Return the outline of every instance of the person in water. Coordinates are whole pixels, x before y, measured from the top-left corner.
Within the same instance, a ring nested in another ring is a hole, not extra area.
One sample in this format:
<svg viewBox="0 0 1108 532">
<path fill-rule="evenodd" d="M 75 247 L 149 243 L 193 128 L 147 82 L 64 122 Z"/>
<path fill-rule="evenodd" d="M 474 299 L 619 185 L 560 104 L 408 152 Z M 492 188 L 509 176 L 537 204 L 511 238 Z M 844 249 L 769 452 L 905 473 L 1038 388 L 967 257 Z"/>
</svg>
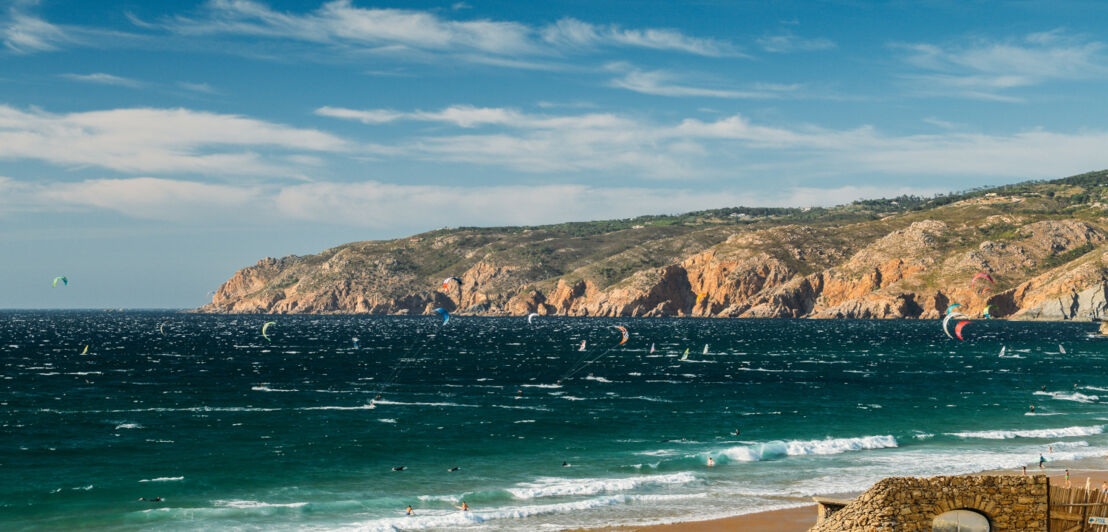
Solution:
<svg viewBox="0 0 1108 532">
<path fill-rule="evenodd" d="M 710 467 L 714 467 L 715 463 L 714 459 L 712 457 L 708 457 L 707 460 L 707 466 Z"/>
<path fill-rule="evenodd" d="M 455 472 L 459 470 L 459 468 L 458 466 L 454 466 L 454 467 L 448 469 L 448 472 Z"/>
<path fill-rule="evenodd" d="M 402 471 L 406 469 L 406 466 L 396 466 L 391 469 L 394 471 Z"/>
<path fill-rule="evenodd" d="M 152 499 L 146 499 L 145 497 L 141 497 L 138 499 L 139 501 L 152 502 L 163 502 L 163 498 L 159 496 Z"/>
<path fill-rule="evenodd" d="M 406 509 L 406 515 L 410 516 L 414 515 L 414 511 L 412 506 L 409 504 Z"/>
<path fill-rule="evenodd" d="M 455 509 L 456 507 L 464 512 L 468 512 L 469 508 L 466 502 L 463 499 L 460 506 L 455 505 Z"/>
<path fill-rule="evenodd" d="M 1040 453 L 1039 464 L 1039 466 L 1040 470 L 1044 469 L 1044 466 L 1046 462 L 1046 460 L 1042 453 Z"/>
<path fill-rule="evenodd" d="M 736 428 L 734 432 L 733 431 L 733 435 L 737 437 L 741 435 L 740 433 L 740 429 Z"/>
</svg>

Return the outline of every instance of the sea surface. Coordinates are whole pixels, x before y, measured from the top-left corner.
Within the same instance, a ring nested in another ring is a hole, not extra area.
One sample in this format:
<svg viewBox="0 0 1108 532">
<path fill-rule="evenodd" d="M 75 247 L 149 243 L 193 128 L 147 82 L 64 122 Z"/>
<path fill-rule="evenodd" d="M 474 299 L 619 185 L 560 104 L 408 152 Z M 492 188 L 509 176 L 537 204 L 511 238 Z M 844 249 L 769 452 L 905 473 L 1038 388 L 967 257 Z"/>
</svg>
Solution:
<svg viewBox="0 0 1108 532">
<path fill-rule="evenodd" d="M 855 492 L 886 476 L 955 474 L 1030 464 L 1045 452 L 1049 467 L 1106 456 L 1108 443 L 1108 341 L 1088 337 L 1094 324 L 975 321 L 964 329 L 965 342 L 949 339 L 937 321 L 869 321 L 555 318 L 485 318 L 454 316 L 444 325 L 438 316 L 218 316 L 155 312 L 10 312 L 0 312 L 0 529 L 224 530 L 541 530 L 708 519 L 806 503 L 812 495 Z M 628 328 L 631 339 L 620 347 L 618 325 Z M 464 499 L 472 511 L 454 509 Z"/>
</svg>

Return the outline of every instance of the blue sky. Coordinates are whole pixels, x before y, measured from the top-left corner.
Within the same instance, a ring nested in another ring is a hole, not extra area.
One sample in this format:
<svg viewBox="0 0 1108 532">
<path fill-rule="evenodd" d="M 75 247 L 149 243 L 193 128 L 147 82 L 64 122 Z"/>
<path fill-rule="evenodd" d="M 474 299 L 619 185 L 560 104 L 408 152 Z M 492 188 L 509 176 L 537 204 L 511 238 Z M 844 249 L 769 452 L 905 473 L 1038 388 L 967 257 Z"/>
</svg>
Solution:
<svg viewBox="0 0 1108 532">
<path fill-rule="evenodd" d="M 404 2 L 332 1 L 84 2 L 7 0 L 0 7 L 0 308 L 194 307 L 237 269 L 265 256 L 312 253 L 347 241 L 392 238 L 444 226 L 530 224 L 676 212 L 736 205 L 831 205 L 865 197 L 932 193 L 1033 178 L 1058 177 L 1108 167 L 1106 4 L 1098 2 L 584 2 Z M 64 273 L 72 282 L 65 289 L 49 289 L 50 279 Z"/>
</svg>

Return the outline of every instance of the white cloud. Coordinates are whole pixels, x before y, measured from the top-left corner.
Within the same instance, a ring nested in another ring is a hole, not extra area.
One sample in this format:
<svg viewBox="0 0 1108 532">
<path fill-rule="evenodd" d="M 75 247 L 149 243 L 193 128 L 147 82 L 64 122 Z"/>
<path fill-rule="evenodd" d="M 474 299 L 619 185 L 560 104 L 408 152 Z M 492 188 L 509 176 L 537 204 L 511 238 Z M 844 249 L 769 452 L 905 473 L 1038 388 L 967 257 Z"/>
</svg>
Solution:
<svg viewBox="0 0 1108 532">
<path fill-rule="evenodd" d="M 598 219 L 624 218 L 646 214 L 669 214 L 739 205 L 793 206 L 830 205 L 865 197 L 931 192 L 909 187 L 784 188 L 766 194 L 728 190 L 697 191 L 669 188 L 605 187 L 576 184 L 520 186 L 516 185 L 476 187 L 390 184 L 374 181 L 354 183 L 319 182 L 275 187 L 220 185 L 149 177 L 27 184 L 0 177 L 0 214 L 33 210 L 44 212 L 81 211 L 109 211 L 138 219 L 161 220 L 190 224 L 226 223 L 281 224 L 307 222 L 382 229 L 477 225 L 527 225 Z"/>
<path fill-rule="evenodd" d="M 337 50 L 394 54 L 443 54 L 466 60 L 519 68 L 549 68 L 551 65 L 511 59 L 528 56 L 553 56 L 568 51 L 592 50 L 603 47 L 635 47 L 711 56 L 736 55 L 736 50 L 729 43 L 713 39 L 690 37 L 677 30 L 653 28 L 624 28 L 614 25 L 596 25 L 569 18 L 541 27 L 511 21 L 479 20 L 450 20 L 435 12 L 404 9 L 355 7 L 349 0 L 331 1 L 308 13 L 277 12 L 264 4 L 250 0 L 211 0 L 202 18 L 177 17 L 164 24 L 171 31 L 188 35 L 245 35 L 278 39 L 289 39 L 332 46 Z"/>
<path fill-rule="evenodd" d="M 141 88 L 147 84 L 141 81 L 105 73 L 77 74 L 70 73 L 68 74 L 61 74 L 60 77 L 80 82 L 109 85 L 129 87 L 132 88 Z"/>
<path fill-rule="evenodd" d="M 515 109 L 455 106 L 436 111 L 354 110 L 322 107 L 317 113 L 376 125 L 403 120 L 425 121 L 458 127 L 462 132 L 440 129 L 397 140 L 393 147 L 405 156 L 428 160 L 499 166 L 530 173 L 599 173 L 630 178 L 680 179 L 691 178 L 754 177 L 766 171 L 802 168 L 798 178 L 826 175 L 852 176 L 882 174 L 929 176 L 1001 176 L 1016 177 L 1064 175 L 1108 166 L 1102 147 L 1108 144 L 1108 132 L 1096 130 L 1060 133 L 1035 129 L 1007 134 L 988 135 L 960 130 L 930 135 L 890 135 L 866 124 L 852 129 L 830 129 L 808 124 L 788 127 L 755 123 L 741 114 L 710 120 L 686 119 L 674 124 L 656 123 L 638 118 L 605 113 L 596 113 L 560 116 L 528 113 Z"/>
<path fill-rule="evenodd" d="M 180 81 L 175 84 L 181 88 L 189 91 L 207 94 L 219 94 L 219 91 L 207 83 L 197 83 Z"/>
<path fill-rule="evenodd" d="M 621 88 L 645 94 L 674 97 L 702 97 L 736 99 L 759 99 L 776 98 L 798 86 L 774 86 L 762 85 L 760 90 L 742 90 L 715 88 L 705 88 L 679 84 L 672 81 L 676 76 L 664 71 L 644 71 L 637 69 L 630 69 L 622 76 L 611 80 L 610 84 L 614 87 Z M 789 87 L 785 91 L 773 89 L 778 87 Z M 623 65 L 609 69 L 626 69 Z"/>
<path fill-rule="evenodd" d="M 816 51 L 831 49 L 838 47 L 835 42 L 825 38 L 804 38 L 796 35 L 790 32 L 786 32 L 775 35 L 767 35 L 758 39 L 757 42 L 765 51 L 773 53 L 786 53 Z"/>
<path fill-rule="evenodd" d="M 65 166 L 95 166 L 129 173 L 150 172 L 188 172 L 208 174 L 255 174 L 285 176 L 296 175 L 296 170 L 253 150 L 292 152 L 339 152 L 353 148 L 350 143 L 331 134 L 311 129 L 302 129 L 240 116 L 179 109 L 131 108 L 63 114 L 54 114 L 36 109 L 24 111 L 0 104 L 0 159 L 34 159 Z"/>
<path fill-rule="evenodd" d="M 8 7 L 5 19 L 0 20 L 0 38 L 8 49 L 17 53 L 26 53 L 56 50 L 59 45 L 73 41 L 71 37 L 61 28 L 26 12 L 25 8 L 36 3 L 16 0 L 12 0 Z"/>
<path fill-rule="evenodd" d="M 689 37 L 676 30 L 668 29 L 626 29 L 616 25 L 597 25 L 570 18 L 564 18 L 541 29 L 543 40 L 560 48 L 571 48 L 586 49 L 612 45 L 648 48 L 660 50 L 676 51 L 705 56 L 733 56 L 742 55 L 731 43 L 712 39 Z"/>
<path fill-rule="evenodd" d="M 911 73 L 902 76 L 911 82 L 915 92 L 922 95 L 949 95 L 998 101 L 1019 102 L 1024 100 L 1007 92 L 1016 89 L 1038 85 L 1053 81 L 1071 81 L 1104 78 L 1108 73 L 1108 58 L 1104 53 L 1105 43 L 1067 35 L 1059 29 L 1051 32 L 1030 34 L 1022 38 L 999 41 L 978 40 L 962 45 L 940 46 L 932 44 L 903 44 L 895 46 L 905 51 L 904 62 L 923 72 Z"/>
</svg>

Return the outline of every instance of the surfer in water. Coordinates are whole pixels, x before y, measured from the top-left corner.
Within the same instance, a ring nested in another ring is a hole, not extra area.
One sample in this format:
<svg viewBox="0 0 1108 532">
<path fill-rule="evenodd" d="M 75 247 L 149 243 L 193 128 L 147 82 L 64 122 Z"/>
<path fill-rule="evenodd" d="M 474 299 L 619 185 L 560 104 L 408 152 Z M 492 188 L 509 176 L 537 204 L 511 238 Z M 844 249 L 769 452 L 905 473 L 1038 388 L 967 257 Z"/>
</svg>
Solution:
<svg viewBox="0 0 1108 532">
<path fill-rule="evenodd" d="M 391 469 L 394 471 L 404 471 L 406 468 L 406 466 L 396 466 Z"/>
<path fill-rule="evenodd" d="M 1035 406 L 1034 404 L 1030 404 L 1030 412 L 1033 413 L 1035 412 Z"/>
<path fill-rule="evenodd" d="M 145 497 L 141 497 L 138 499 L 139 501 L 150 502 L 163 502 L 163 498 L 159 496 L 158 496 L 151 499 L 146 499 Z"/>
<path fill-rule="evenodd" d="M 567 461 L 563 461 L 562 466 L 563 467 L 570 467 L 570 466 Z"/>
<path fill-rule="evenodd" d="M 466 502 L 463 499 L 460 506 L 455 505 L 455 508 L 457 508 L 464 512 L 468 512 L 469 508 Z"/>
<path fill-rule="evenodd" d="M 454 467 L 448 469 L 448 472 L 455 472 L 459 470 L 460 469 L 458 466 L 454 466 Z"/>
<path fill-rule="evenodd" d="M 410 505 L 408 505 L 406 509 L 406 515 L 410 516 L 414 515 L 414 511 L 412 506 Z"/>
</svg>

